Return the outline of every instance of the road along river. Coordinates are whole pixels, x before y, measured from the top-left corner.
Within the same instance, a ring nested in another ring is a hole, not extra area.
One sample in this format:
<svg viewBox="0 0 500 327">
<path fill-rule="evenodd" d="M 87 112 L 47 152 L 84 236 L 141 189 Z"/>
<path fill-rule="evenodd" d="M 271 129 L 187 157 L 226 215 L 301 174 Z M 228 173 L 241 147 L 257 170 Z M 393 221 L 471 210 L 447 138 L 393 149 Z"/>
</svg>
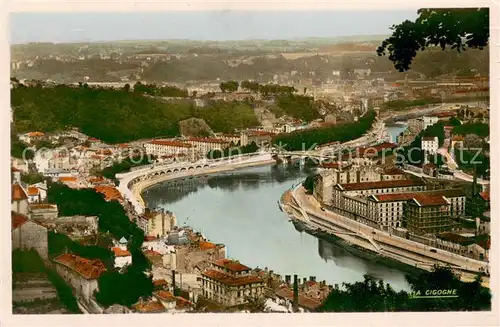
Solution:
<svg viewBox="0 0 500 327">
<path fill-rule="evenodd" d="M 253 267 L 267 267 L 282 275 L 297 274 L 302 277 L 314 276 L 319 280 L 325 280 L 332 285 L 362 280 L 365 273 L 390 283 L 396 290 L 409 289 L 404 277 L 404 272 L 384 266 L 372 260 L 359 258 L 332 242 L 319 239 L 304 232 L 298 232 L 290 222 L 286 214 L 280 211 L 277 202 L 283 193 L 293 185 L 302 182 L 310 171 L 293 167 L 269 165 L 254 168 L 248 168 L 179 181 L 169 181 L 151 186 L 142 193 L 143 198 L 149 208 L 163 208 L 174 212 L 180 225 L 188 225 L 203 234 L 213 242 L 224 243 L 227 247 L 228 256 L 239 260 L 243 263 Z"/>
</svg>

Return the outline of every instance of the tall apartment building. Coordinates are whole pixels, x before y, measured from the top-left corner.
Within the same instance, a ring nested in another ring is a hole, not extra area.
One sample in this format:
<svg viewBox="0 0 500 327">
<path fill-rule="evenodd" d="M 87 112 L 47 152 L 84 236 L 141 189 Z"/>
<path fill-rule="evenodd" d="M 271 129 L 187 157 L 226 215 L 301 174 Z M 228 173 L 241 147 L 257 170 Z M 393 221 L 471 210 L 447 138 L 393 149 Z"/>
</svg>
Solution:
<svg viewBox="0 0 500 327">
<path fill-rule="evenodd" d="M 221 259 L 212 263 L 211 267 L 202 273 L 202 294 L 205 298 L 218 303 L 224 306 L 229 307 L 247 303 L 250 298 L 258 298 L 264 295 L 264 280 L 258 276 L 251 274 L 251 268 L 241 264 L 236 261 L 228 259 Z"/>
</svg>

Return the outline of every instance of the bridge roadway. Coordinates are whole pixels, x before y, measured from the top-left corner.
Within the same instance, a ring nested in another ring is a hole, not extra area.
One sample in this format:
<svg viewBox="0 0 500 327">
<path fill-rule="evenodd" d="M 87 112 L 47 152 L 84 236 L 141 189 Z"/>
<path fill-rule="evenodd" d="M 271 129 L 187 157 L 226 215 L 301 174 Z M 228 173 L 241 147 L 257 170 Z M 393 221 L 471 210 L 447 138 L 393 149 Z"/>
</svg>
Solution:
<svg viewBox="0 0 500 327">
<path fill-rule="evenodd" d="M 389 248 L 394 248 L 416 255 L 429 267 L 434 263 L 442 262 L 450 264 L 454 268 L 460 270 L 477 273 L 478 272 L 489 270 L 489 266 L 487 262 L 477 260 L 439 249 L 435 253 L 429 251 L 432 247 L 387 233 L 387 232 L 374 228 L 348 218 L 329 211 L 322 211 L 318 202 L 312 197 L 306 194 L 304 189 L 299 186 L 291 191 L 293 197 L 296 201 L 308 215 L 313 215 L 327 221 L 329 221 L 348 230 L 359 233 L 363 239 L 367 235 L 376 235 L 372 237 L 383 249 L 386 244 Z M 413 259 L 414 265 L 418 266 L 418 262 Z"/>
<path fill-rule="evenodd" d="M 121 174 L 117 174 L 116 177 L 119 181 L 118 189 L 124 198 L 132 203 L 137 214 L 141 214 L 144 212 L 145 204 L 140 194 L 146 188 L 157 183 L 168 180 L 178 179 L 219 172 L 232 170 L 246 167 L 269 164 L 275 162 L 270 153 L 264 152 L 259 152 L 227 158 L 223 158 L 214 160 L 204 160 L 192 163 L 183 162 L 164 165 L 151 165 L 144 168 Z"/>
</svg>

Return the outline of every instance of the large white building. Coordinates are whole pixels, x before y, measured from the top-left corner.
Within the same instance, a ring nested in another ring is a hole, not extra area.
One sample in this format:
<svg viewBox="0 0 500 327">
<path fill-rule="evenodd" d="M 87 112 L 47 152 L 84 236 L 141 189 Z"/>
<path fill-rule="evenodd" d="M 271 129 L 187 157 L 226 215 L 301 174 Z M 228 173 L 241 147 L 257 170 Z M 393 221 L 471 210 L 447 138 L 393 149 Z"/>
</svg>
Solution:
<svg viewBox="0 0 500 327">
<path fill-rule="evenodd" d="M 182 142 L 169 140 L 154 140 L 144 144 L 145 152 L 149 155 L 153 155 L 159 157 L 182 154 L 190 154 L 193 149 L 193 145 L 186 142 Z"/>
<path fill-rule="evenodd" d="M 206 298 L 227 307 L 243 304 L 248 302 L 248 298 L 258 298 L 264 296 L 264 281 L 258 276 L 252 274 L 250 268 L 230 259 L 221 259 L 214 262 L 211 268 L 206 270 L 202 273 L 202 295 Z"/>
<path fill-rule="evenodd" d="M 438 150 L 439 146 L 439 140 L 437 136 L 433 137 L 423 137 L 422 136 L 421 145 L 422 150 L 430 154 L 436 154 Z"/>
<path fill-rule="evenodd" d="M 191 145 L 191 146 L 195 147 L 196 150 L 204 154 L 205 154 L 212 150 L 222 150 L 230 146 L 231 141 L 226 140 L 222 139 L 212 138 L 190 138 L 184 142 L 186 142 L 186 143 Z"/>
</svg>

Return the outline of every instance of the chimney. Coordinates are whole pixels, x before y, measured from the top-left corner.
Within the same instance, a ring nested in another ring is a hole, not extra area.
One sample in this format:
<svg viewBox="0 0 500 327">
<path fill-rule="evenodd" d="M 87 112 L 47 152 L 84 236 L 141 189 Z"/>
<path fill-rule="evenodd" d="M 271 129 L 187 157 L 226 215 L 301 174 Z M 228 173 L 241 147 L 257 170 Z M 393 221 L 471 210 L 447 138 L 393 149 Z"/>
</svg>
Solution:
<svg viewBox="0 0 500 327">
<path fill-rule="evenodd" d="M 301 283 L 305 284 L 307 282 L 307 278 L 303 278 L 303 282 Z"/>
<path fill-rule="evenodd" d="M 285 281 L 287 285 L 287 286 L 291 286 L 291 275 L 285 275 Z"/>
<path fill-rule="evenodd" d="M 172 292 L 174 296 L 177 296 L 176 285 L 176 274 L 175 270 L 172 270 L 172 288 L 173 288 Z"/>
<path fill-rule="evenodd" d="M 294 312 L 298 312 L 298 277 L 295 273 L 294 277 L 293 292 L 293 310 Z"/>
<path fill-rule="evenodd" d="M 314 281 L 314 277 L 313 276 L 309 276 L 309 281 Z"/>
</svg>

